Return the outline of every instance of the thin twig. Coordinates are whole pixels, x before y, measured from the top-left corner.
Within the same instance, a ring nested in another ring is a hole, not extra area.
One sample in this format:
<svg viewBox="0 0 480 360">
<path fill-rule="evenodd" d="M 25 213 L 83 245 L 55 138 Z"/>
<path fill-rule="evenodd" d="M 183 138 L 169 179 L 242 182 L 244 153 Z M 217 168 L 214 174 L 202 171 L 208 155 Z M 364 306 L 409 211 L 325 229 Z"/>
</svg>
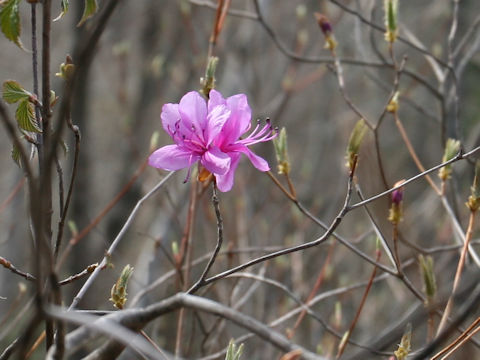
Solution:
<svg viewBox="0 0 480 360">
<path fill-rule="evenodd" d="M 445 166 L 464 159 L 468 158 L 480 150 L 480 146 L 478 146 L 466 153 L 459 152 L 456 156 L 449 160 L 445 162 L 441 163 L 414 176 L 408 179 L 400 185 L 393 187 L 390 189 L 373 196 L 350 206 L 349 207 L 349 211 L 365 205 L 391 193 L 392 192 L 417 180 Z"/>
<path fill-rule="evenodd" d="M 259 263 L 281 256 L 302 250 L 317 246 L 325 241 L 330 237 L 341 222 L 343 218 L 348 211 L 349 204 L 352 194 L 352 185 L 354 173 L 354 168 L 350 173 L 344 203 L 342 207 L 333 221 L 324 234 L 319 238 L 315 240 L 268 254 L 249 261 L 245 263 L 225 271 L 209 278 L 205 279 L 204 284 L 206 285 L 216 281 L 229 275 L 242 270 Z"/>
<path fill-rule="evenodd" d="M 79 128 L 72 123 L 70 111 L 70 105 L 68 105 L 66 113 L 66 119 L 68 126 L 74 134 L 75 138 L 74 157 L 72 168 L 72 172 L 68 189 L 67 196 L 65 203 L 61 202 L 61 216 L 58 225 L 57 233 L 57 237 L 54 249 L 54 261 L 56 262 L 63 237 L 64 229 L 65 222 L 72 196 L 73 192 L 73 187 L 76 177 L 78 167 L 78 163 L 80 147 L 80 141 L 81 137 Z"/>
<path fill-rule="evenodd" d="M 354 318 L 351 323 L 349 328 L 347 331 L 345 338 L 343 338 L 338 350 L 336 357 L 338 360 L 342 355 L 354 330 L 359 318 L 364 306 L 366 300 L 372 286 L 377 272 L 377 266 L 373 269 L 367 285 L 364 292 L 358 308 Z M 381 253 L 380 249 L 376 249 L 376 262 L 380 261 Z"/>
<path fill-rule="evenodd" d="M 19 275 L 29 281 L 34 281 L 36 280 L 35 276 L 32 275 L 27 272 L 22 271 L 17 268 L 9 261 L 2 257 L 0 257 L 0 265 L 1 265 L 12 272 L 18 275 Z"/>
<path fill-rule="evenodd" d="M 214 263 L 221 248 L 223 241 L 223 220 L 220 211 L 219 206 L 219 202 L 217 194 L 217 188 L 215 182 L 213 182 L 213 190 L 212 201 L 215 211 L 217 222 L 217 242 L 214 250 L 211 257 L 208 262 L 201 276 L 197 282 L 186 292 L 189 294 L 193 294 L 204 285 L 204 282 L 210 270 Z"/>
<path fill-rule="evenodd" d="M 71 251 L 73 247 L 93 229 L 99 223 L 127 192 L 133 185 L 138 178 L 143 172 L 147 165 L 147 160 L 142 162 L 142 163 L 130 179 L 115 196 L 95 218 L 83 229 L 79 233 L 74 235 L 69 241 L 68 245 L 63 252 L 61 257 L 58 262 L 57 267 L 62 265 Z"/>
<path fill-rule="evenodd" d="M 454 280 L 451 294 L 449 298 L 441 319 L 440 323 L 437 330 L 437 336 L 441 333 L 445 326 L 452 309 L 453 305 L 453 297 L 459 285 L 463 269 L 468 251 L 469 244 L 472 237 L 475 220 L 476 211 L 472 210 L 470 213 L 469 222 L 465 238 L 465 242 L 460 257 L 457 267 Z"/>
<path fill-rule="evenodd" d="M 110 257 L 115 249 L 118 245 L 133 221 L 137 213 L 144 202 L 157 192 L 174 173 L 173 171 L 167 174 L 160 182 L 138 201 L 136 205 L 130 214 L 122 228 L 110 246 L 100 264 L 95 269 L 86 282 L 74 298 L 72 303 L 69 308 L 70 310 L 76 307 L 83 297 L 87 291 L 96 279 L 103 267 L 107 264 Z"/>
</svg>

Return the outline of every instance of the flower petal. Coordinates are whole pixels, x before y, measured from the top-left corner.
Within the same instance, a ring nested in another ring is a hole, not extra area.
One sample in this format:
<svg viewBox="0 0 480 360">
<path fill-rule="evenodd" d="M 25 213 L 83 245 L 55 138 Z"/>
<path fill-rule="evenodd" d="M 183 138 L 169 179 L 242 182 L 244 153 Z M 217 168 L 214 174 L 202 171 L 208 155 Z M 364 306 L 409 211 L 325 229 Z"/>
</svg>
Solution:
<svg viewBox="0 0 480 360">
<path fill-rule="evenodd" d="M 179 112 L 181 116 L 182 122 L 185 127 L 191 131 L 193 130 L 199 137 L 203 139 L 203 132 L 207 125 L 207 105 L 205 100 L 197 91 L 192 91 L 183 96 L 179 104 Z"/>
<path fill-rule="evenodd" d="M 245 146 L 238 144 L 235 145 L 235 150 L 245 154 L 249 159 L 254 166 L 256 168 L 261 171 L 265 172 L 270 170 L 269 164 L 266 160 L 252 152 L 252 151 Z"/>
<path fill-rule="evenodd" d="M 239 153 L 230 153 L 229 155 L 231 158 L 231 162 L 230 167 L 228 171 L 225 175 L 215 175 L 218 189 L 222 192 L 226 192 L 231 190 L 233 186 L 234 182 L 234 177 L 236 169 L 239 163 L 240 157 L 241 157 Z"/>
<path fill-rule="evenodd" d="M 217 148 L 213 147 L 204 153 L 201 160 L 201 164 L 209 171 L 214 174 L 223 175 L 228 171 L 230 167 L 231 159 L 228 155 Z"/>
<path fill-rule="evenodd" d="M 208 112 L 211 112 L 216 106 L 221 105 L 226 105 L 226 101 L 223 97 L 220 92 L 219 92 L 214 89 L 212 89 L 209 94 L 208 107 Z"/>
<path fill-rule="evenodd" d="M 180 147 L 176 145 L 167 145 L 153 152 L 150 156 L 148 160 L 149 165 L 154 167 L 172 171 L 178 170 L 190 166 L 199 159 L 199 155 L 195 155 L 191 152 Z"/>
<path fill-rule="evenodd" d="M 173 133 L 176 129 L 176 125 L 180 120 L 180 114 L 178 110 L 178 104 L 167 103 L 169 104 L 164 104 L 162 108 L 161 117 L 162 125 L 165 131 L 173 138 Z"/>
<path fill-rule="evenodd" d="M 242 94 L 238 94 L 230 97 L 226 100 L 228 108 L 230 109 L 231 113 L 230 117 L 222 129 L 223 139 L 222 145 L 228 145 L 236 141 L 243 134 L 250 128 L 251 114 L 251 110 L 249 105 L 247 99 L 246 95 Z"/>
<path fill-rule="evenodd" d="M 220 133 L 225 123 L 228 119 L 231 113 L 225 105 L 219 105 L 210 110 L 207 119 L 207 127 L 205 132 L 205 136 L 206 146 L 209 146 L 216 138 Z"/>
</svg>

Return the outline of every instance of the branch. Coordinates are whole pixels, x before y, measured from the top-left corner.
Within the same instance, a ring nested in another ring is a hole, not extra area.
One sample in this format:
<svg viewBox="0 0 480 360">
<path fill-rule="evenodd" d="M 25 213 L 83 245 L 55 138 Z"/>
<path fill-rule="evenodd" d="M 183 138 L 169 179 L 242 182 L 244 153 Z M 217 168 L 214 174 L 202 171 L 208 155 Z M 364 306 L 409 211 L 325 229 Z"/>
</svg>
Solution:
<svg viewBox="0 0 480 360">
<path fill-rule="evenodd" d="M 119 311 L 93 321 L 91 316 L 80 315 L 76 312 L 66 311 L 58 307 L 52 307 L 45 309 L 50 316 L 67 321 L 73 321 L 77 323 L 83 323 L 84 326 L 68 334 L 66 338 L 66 355 L 70 354 L 73 349 L 88 340 L 97 337 L 96 333 L 90 330 L 94 329 L 124 343 L 115 347 L 113 341 L 103 349 L 109 349 L 109 353 L 98 354 L 96 359 L 111 359 L 121 353 L 125 345 L 138 347 L 137 335 L 132 338 L 132 332 L 124 328 L 138 331 L 153 320 L 184 307 L 216 315 L 229 320 L 242 327 L 254 333 L 283 352 L 288 352 L 299 349 L 302 351 L 302 358 L 309 360 L 325 360 L 325 358 L 317 355 L 300 346 L 289 341 L 282 335 L 252 317 L 245 315 L 222 304 L 211 300 L 183 293 L 179 293 L 162 301 L 144 308 Z M 48 360 L 55 350 L 53 346 L 48 353 Z M 146 351 L 147 347 L 142 345 L 141 350 Z M 111 353 L 112 349 L 117 353 Z M 124 327 L 118 326 L 120 323 Z"/>
<path fill-rule="evenodd" d="M 106 254 L 100 264 L 95 269 L 91 275 L 75 297 L 72 303 L 69 308 L 70 310 L 76 307 L 85 294 L 86 292 L 93 283 L 99 274 L 102 269 L 107 263 L 109 258 L 122 239 L 135 217 L 140 208 L 146 200 L 147 200 L 159 190 L 165 183 L 174 173 L 173 171 L 165 176 L 157 185 L 139 200 L 134 208 L 130 214 L 127 220 L 107 251 Z"/>
</svg>

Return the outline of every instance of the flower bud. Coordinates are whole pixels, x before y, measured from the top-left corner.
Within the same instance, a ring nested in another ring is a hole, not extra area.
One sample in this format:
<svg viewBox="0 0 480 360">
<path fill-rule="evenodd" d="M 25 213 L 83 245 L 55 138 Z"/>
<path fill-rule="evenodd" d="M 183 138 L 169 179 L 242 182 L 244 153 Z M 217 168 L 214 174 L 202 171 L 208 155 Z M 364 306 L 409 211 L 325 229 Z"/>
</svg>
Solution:
<svg viewBox="0 0 480 360">
<path fill-rule="evenodd" d="M 402 186 L 392 192 L 391 197 L 392 204 L 390 209 L 389 214 L 388 220 L 392 222 L 395 226 L 402 220 L 403 216 L 403 194 L 404 190 Z M 401 180 L 394 184 L 394 187 L 401 185 L 405 180 Z"/>
<path fill-rule="evenodd" d="M 130 278 L 133 272 L 134 268 L 127 264 L 122 271 L 121 275 L 117 281 L 113 286 L 111 290 L 111 298 L 109 299 L 117 309 L 123 309 L 124 306 L 127 300 L 127 285 Z"/>
<path fill-rule="evenodd" d="M 386 26 L 385 38 L 387 42 L 391 43 L 395 42 L 397 36 L 398 30 L 397 26 L 398 6 L 398 0 L 385 0 L 384 4 L 385 20 L 385 28 Z"/>
<path fill-rule="evenodd" d="M 290 164 L 288 154 L 287 140 L 287 136 L 286 129 L 282 128 L 279 134 L 280 135 L 273 140 L 278 166 L 278 174 L 288 175 L 290 171 Z"/>
<path fill-rule="evenodd" d="M 460 146 L 460 142 L 457 140 L 449 138 L 446 143 L 444 154 L 442 158 L 442 162 L 446 162 L 452 159 L 459 152 Z M 450 178 L 452 172 L 451 165 L 447 165 L 439 169 L 439 176 L 442 181 L 445 181 Z"/>
<path fill-rule="evenodd" d="M 346 153 L 346 157 L 347 161 L 346 165 L 351 171 L 354 165 L 355 159 L 358 155 L 360 146 L 367 129 L 364 119 L 360 119 L 356 124 L 351 134 L 348 145 Z"/>
<path fill-rule="evenodd" d="M 314 15 L 317 21 L 319 26 L 325 37 L 326 41 L 325 48 L 326 48 L 332 51 L 336 48 L 337 44 L 333 34 L 333 30 L 331 24 L 326 16 L 317 12 Z"/>
</svg>

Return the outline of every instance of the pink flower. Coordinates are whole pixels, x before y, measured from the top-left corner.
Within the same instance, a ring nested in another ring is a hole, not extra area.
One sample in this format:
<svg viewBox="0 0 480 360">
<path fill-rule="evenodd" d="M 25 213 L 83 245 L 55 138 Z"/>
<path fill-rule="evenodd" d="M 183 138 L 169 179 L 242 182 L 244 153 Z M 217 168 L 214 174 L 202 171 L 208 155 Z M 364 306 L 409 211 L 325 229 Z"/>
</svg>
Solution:
<svg viewBox="0 0 480 360">
<path fill-rule="evenodd" d="M 154 167 L 172 171 L 190 167 L 198 161 L 205 168 L 215 176 L 217 185 L 219 190 L 225 192 L 232 188 L 234 181 L 234 174 L 239 162 L 242 153 L 246 155 L 257 169 L 261 171 L 266 171 L 270 170 L 268 163 L 249 149 L 249 145 L 270 140 L 276 136 L 269 122 L 262 129 L 258 123 L 250 135 L 244 138 L 239 138 L 251 129 L 251 110 L 248 104 L 246 95 L 242 94 L 235 95 L 226 99 L 217 91 L 211 90 L 208 102 L 197 92 L 192 91 L 183 96 L 179 104 L 165 104 L 162 109 L 161 118 L 163 127 L 173 140 L 175 144 L 165 146 L 153 152 L 149 158 L 149 165 Z"/>
</svg>

